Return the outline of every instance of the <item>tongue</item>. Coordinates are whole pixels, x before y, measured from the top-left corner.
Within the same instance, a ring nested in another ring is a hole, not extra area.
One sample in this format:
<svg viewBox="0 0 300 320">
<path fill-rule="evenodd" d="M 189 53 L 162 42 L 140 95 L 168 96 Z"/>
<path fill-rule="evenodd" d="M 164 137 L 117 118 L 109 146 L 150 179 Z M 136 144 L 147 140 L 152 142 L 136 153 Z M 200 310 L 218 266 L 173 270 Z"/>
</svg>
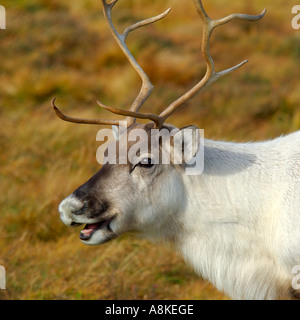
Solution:
<svg viewBox="0 0 300 320">
<path fill-rule="evenodd" d="M 108 225 L 111 220 L 112 219 L 108 220 L 100 222 L 100 223 L 91 224 L 87 224 L 84 229 L 80 232 L 80 239 L 83 240 L 89 240 L 92 236 L 96 228 L 104 228 Z"/>
<path fill-rule="evenodd" d="M 87 236 L 91 234 L 92 232 L 99 224 L 87 224 L 86 227 L 80 232 L 83 233 L 84 235 L 88 235 Z"/>
</svg>

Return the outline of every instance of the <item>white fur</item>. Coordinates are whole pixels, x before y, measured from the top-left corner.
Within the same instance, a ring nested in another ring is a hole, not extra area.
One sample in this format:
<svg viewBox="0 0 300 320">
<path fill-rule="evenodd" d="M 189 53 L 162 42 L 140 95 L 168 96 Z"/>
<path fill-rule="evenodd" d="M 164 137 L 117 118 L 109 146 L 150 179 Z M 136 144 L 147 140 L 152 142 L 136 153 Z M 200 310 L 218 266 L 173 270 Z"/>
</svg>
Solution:
<svg viewBox="0 0 300 320">
<path fill-rule="evenodd" d="M 110 204 L 109 209 L 105 214 L 114 218 L 109 226 L 114 236 L 130 231 L 138 231 L 148 237 L 171 243 L 194 268 L 196 272 L 213 283 L 219 289 L 234 299 L 273 299 L 288 296 L 292 282 L 292 268 L 300 263 L 300 131 L 268 142 L 238 144 L 204 140 L 204 169 L 202 175 L 186 175 L 186 169 L 176 165 L 158 165 L 150 169 L 144 169 L 138 166 L 130 173 L 128 165 L 111 167 L 102 177 L 101 172 L 97 176 L 109 197 Z M 82 201 L 71 195 L 62 202 L 59 208 L 63 222 L 67 225 L 74 223 L 95 223 L 102 219 L 102 215 L 87 219 L 84 212 L 79 215 L 75 213 L 83 206 Z M 95 232 L 87 244 L 99 244 L 112 239 L 112 234 L 107 229 Z M 102 193 L 97 188 L 97 184 L 92 183 L 90 187 L 94 197 L 98 191 L 97 201 L 102 201 Z M 203 147 L 187 140 L 187 146 L 196 145 L 202 151 Z M 142 125 L 135 124 L 139 129 Z"/>
<path fill-rule="evenodd" d="M 291 286 L 292 276 L 291 271 L 294 265 L 300 265 L 300 131 L 269 142 L 240 144 L 228 143 L 205 140 L 205 161 L 203 174 L 199 176 L 189 176 L 183 175 L 183 182 L 186 189 L 186 198 L 184 210 L 179 218 L 183 226 L 174 243 L 178 250 L 197 272 L 231 297 L 241 299 L 273 299 L 285 295 Z"/>
<path fill-rule="evenodd" d="M 60 214 L 60 217 L 63 223 L 68 226 L 72 226 L 71 225 L 73 221 L 72 216 L 72 211 L 75 211 L 82 207 L 82 202 L 75 198 L 73 194 L 71 194 L 71 195 L 64 199 L 60 204 L 58 210 Z"/>
</svg>

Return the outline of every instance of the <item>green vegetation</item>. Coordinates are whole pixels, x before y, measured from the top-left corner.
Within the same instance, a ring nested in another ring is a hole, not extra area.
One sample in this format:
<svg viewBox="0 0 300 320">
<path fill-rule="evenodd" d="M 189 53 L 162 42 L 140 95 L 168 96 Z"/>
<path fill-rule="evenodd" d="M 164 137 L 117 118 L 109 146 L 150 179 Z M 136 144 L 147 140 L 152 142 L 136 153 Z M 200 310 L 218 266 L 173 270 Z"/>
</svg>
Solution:
<svg viewBox="0 0 300 320">
<path fill-rule="evenodd" d="M 96 100 L 117 107 L 128 107 L 135 97 L 140 87 L 140 80 L 114 42 L 105 24 L 100 0 L 25 0 L 11 1 L 5 0 L 0 3 L 5 6 L 7 13 L 7 30 L 0 30 L 0 118 L 0 195 L 0 264 L 7 268 L 7 290 L 0 290 L 0 299 L 227 299 L 208 283 L 197 277 L 184 261 L 170 250 L 158 244 L 153 244 L 132 235 L 127 235 L 99 247 L 86 247 L 78 240 L 79 230 L 66 228 L 60 221 L 57 209 L 59 202 L 100 168 L 95 159 L 98 145 L 95 138 L 99 127 L 64 123 L 55 116 L 50 107 L 50 99 L 56 95 L 58 104 L 66 114 L 81 117 L 113 117 L 97 108 Z M 169 121 L 178 126 L 193 124 L 205 129 L 205 137 L 213 139 L 243 141 L 268 139 L 297 130 L 300 126 L 300 32 L 291 28 L 291 9 L 295 2 L 290 0 L 252 1 L 237 0 L 230 2 L 223 0 L 204 1 L 209 15 L 216 18 L 235 11 L 256 14 L 267 6 L 268 12 L 264 19 L 256 23 L 234 22 L 218 30 L 212 38 L 212 52 L 218 69 L 230 67 L 247 58 L 250 64 L 217 82 L 201 95 L 191 100 L 186 108 L 172 116 Z M 135 21 L 157 14 L 172 6 L 173 10 L 165 20 L 131 34 L 128 43 L 132 51 L 155 85 L 155 90 L 143 109 L 157 113 L 192 86 L 203 75 L 204 65 L 200 53 L 201 24 L 191 1 L 170 0 L 164 1 L 122 0 L 115 9 L 114 20 L 120 29 Z"/>
</svg>

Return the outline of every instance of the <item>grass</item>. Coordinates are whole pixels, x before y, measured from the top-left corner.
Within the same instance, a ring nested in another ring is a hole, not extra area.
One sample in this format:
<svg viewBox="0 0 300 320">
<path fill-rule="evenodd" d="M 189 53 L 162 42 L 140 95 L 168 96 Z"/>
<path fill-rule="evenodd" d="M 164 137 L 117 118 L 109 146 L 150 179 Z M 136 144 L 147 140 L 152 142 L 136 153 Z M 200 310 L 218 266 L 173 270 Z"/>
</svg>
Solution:
<svg viewBox="0 0 300 320">
<path fill-rule="evenodd" d="M 98 98 L 109 105 L 128 107 L 138 93 L 140 81 L 114 42 L 104 22 L 99 1 L 91 0 L 68 1 L 64 0 L 21 0 L 12 2 L 5 0 L 0 3 L 7 8 L 7 30 L 0 30 L 1 59 L 0 72 L 0 167 L 0 265 L 5 266 L 7 275 L 7 290 L 0 290 L 0 299 L 228 299 L 210 284 L 195 275 L 180 257 L 167 248 L 147 241 L 130 234 L 98 247 L 86 247 L 78 240 L 78 230 L 69 229 L 60 222 L 57 210 L 58 203 L 99 169 L 95 156 L 98 145 L 95 138 L 98 128 L 64 123 L 55 117 L 50 107 L 50 99 L 56 95 L 58 103 L 66 113 L 83 117 L 112 117 L 99 110 L 95 102 Z M 258 0 L 252 2 L 238 1 L 213 0 L 204 2 L 213 19 L 234 11 L 256 13 L 267 7 L 267 16 L 257 23 L 234 22 L 218 30 L 212 38 L 212 51 L 218 69 L 225 68 L 248 58 L 250 62 L 242 69 L 220 80 L 201 95 L 189 102 L 188 107 L 174 115 L 169 121 L 180 127 L 192 123 L 204 128 L 206 137 L 216 139 L 242 141 L 268 139 L 300 129 L 300 74 L 299 70 L 300 46 L 300 33 L 291 28 L 293 0 L 275 1 Z M 143 110 L 157 112 L 190 88 L 203 75 L 204 65 L 199 53 L 201 26 L 191 1 L 168 0 L 164 1 L 129 0 L 120 2 L 116 8 L 114 19 L 119 28 L 163 11 L 170 6 L 174 7 L 171 13 L 164 21 L 135 32 L 129 39 L 129 46 L 155 85 L 155 90 Z"/>
</svg>

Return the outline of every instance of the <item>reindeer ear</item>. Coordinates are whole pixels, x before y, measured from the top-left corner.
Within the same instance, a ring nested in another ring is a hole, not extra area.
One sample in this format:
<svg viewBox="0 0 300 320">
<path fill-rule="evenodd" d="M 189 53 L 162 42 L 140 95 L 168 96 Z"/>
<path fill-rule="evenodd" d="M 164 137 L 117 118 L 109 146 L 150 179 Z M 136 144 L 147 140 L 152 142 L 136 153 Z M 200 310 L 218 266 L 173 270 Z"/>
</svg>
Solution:
<svg viewBox="0 0 300 320">
<path fill-rule="evenodd" d="M 198 127 L 192 125 L 192 126 L 185 127 L 179 130 L 174 136 L 174 159 L 175 163 L 180 164 L 183 162 L 187 164 L 193 159 L 198 152 L 200 148 L 200 137 L 201 139 L 200 130 Z"/>
</svg>

